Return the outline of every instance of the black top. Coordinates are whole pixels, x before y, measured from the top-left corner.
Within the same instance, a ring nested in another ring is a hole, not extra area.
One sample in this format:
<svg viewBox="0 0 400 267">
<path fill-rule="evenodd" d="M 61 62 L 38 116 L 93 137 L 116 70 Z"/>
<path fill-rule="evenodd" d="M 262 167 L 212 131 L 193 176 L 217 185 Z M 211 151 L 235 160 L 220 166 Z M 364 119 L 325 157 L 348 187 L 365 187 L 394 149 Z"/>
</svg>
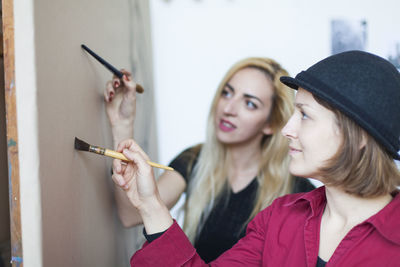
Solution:
<svg viewBox="0 0 400 267">
<path fill-rule="evenodd" d="M 241 238 L 245 235 L 246 225 L 244 225 L 252 210 L 258 187 L 257 179 L 254 178 L 252 182 L 245 188 L 239 192 L 235 193 L 229 188 L 219 197 L 210 214 L 197 237 L 194 246 L 201 257 L 204 261 L 209 262 L 215 259 L 225 251 L 229 249 Z M 197 161 L 201 146 L 198 146 L 189 148 L 176 157 L 169 165 L 183 176 L 188 185 L 191 176 L 192 167 L 197 163 Z M 292 193 L 312 191 L 315 187 L 306 179 L 302 178 L 295 178 L 294 187 Z"/>
<path fill-rule="evenodd" d="M 327 262 L 326 262 L 319 257 L 318 256 L 317 263 L 316 267 L 325 267 Z"/>
</svg>

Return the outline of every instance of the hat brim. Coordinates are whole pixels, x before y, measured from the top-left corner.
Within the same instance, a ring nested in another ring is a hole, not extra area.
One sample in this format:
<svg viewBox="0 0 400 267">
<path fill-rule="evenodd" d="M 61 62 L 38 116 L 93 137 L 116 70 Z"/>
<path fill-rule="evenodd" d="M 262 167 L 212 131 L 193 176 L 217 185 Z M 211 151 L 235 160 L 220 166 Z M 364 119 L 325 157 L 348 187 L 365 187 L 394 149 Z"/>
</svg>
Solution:
<svg viewBox="0 0 400 267">
<path fill-rule="evenodd" d="M 280 81 L 289 87 L 296 90 L 300 87 L 299 86 L 298 83 L 301 81 L 298 81 L 294 78 L 287 76 L 282 76 L 281 78 L 280 76 Z"/>
</svg>

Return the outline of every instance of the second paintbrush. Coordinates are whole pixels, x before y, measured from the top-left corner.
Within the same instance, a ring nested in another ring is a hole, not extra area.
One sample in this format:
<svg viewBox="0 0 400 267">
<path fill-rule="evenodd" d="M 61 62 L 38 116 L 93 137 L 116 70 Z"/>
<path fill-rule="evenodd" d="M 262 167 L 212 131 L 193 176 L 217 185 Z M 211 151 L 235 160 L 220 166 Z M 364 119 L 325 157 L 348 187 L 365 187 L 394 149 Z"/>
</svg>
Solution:
<svg viewBox="0 0 400 267">
<path fill-rule="evenodd" d="M 125 157 L 125 155 L 119 152 L 112 150 L 96 146 L 91 145 L 75 137 L 75 144 L 74 142 L 75 149 L 94 153 L 107 156 L 125 161 L 130 161 L 129 159 Z M 156 163 L 150 161 L 146 161 L 150 166 L 167 170 L 174 170 L 173 168 Z"/>
<path fill-rule="evenodd" d="M 83 44 L 80 46 L 99 62 L 109 70 L 116 76 L 120 79 L 122 79 L 123 75 L 123 73 L 117 69 L 108 62 L 94 52 L 85 45 Z M 143 87 L 140 84 L 136 83 L 136 91 L 139 93 L 143 93 L 144 91 Z"/>
</svg>

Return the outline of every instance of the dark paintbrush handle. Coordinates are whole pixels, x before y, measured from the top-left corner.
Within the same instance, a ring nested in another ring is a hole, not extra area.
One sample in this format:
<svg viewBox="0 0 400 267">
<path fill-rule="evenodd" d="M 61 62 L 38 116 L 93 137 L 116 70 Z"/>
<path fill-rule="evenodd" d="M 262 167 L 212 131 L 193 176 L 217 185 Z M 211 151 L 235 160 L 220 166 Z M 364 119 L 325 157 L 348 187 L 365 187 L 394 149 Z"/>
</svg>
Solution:
<svg viewBox="0 0 400 267">
<path fill-rule="evenodd" d="M 123 77 L 123 73 L 117 69 L 109 63 L 99 56 L 86 46 L 83 44 L 80 46 L 85 50 L 91 55 L 95 58 L 108 69 L 115 75 L 119 78 L 121 79 Z"/>
</svg>

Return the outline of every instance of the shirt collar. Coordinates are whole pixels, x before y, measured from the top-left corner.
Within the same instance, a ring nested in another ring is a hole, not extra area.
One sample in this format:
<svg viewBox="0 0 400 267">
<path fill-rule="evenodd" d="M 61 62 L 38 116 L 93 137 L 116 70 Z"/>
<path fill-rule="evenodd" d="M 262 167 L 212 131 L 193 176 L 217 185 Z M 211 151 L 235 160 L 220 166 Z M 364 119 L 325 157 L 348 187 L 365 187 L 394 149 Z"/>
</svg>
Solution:
<svg viewBox="0 0 400 267">
<path fill-rule="evenodd" d="M 301 194 L 293 199 L 293 200 L 285 205 L 286 206 L 291 206 L 295 205 L 299 203 L 303 203 L 305 202 L 309 204 L 312 212 L 312 216 L 316 215 L 321 208 L 325 207 L 326 201 L 325 190 L 325 186 L 321 186 L 321 187 L 315 189 L 309 192 Z"/>
<path fill-rule="evenodd" d="M 391 202 L 387 204 L 384 208 L 377 213 L 365 221 L 365 223 L 369 223 L 374 226 L 379 233 L 386 239 L 390 241 L 400 245 L 400 231 L 396 230 L 400 228 L 400 193 L 397 192 L 394 196 Z M 312 216 L 319 214 L 320 209 L 325 206 L 326 202 L 325 189 L 325 185 L 307 193 L 301 194 L 285 205 L 286 206 L 290 206 L 305 202 L 309 203 L 312 212 Z"/>
<path fill-rule="evenodd" d="M 396 193 L 390 203 L 389 203 L 381 210 L 376 214 L 372 216 L 365 221 L 372 224 L 383 237 L 399 245 L 400 245 L 400 231 L 397 229 L 400 229 L 400 193 L 396 192 Z"/>
</svg>

